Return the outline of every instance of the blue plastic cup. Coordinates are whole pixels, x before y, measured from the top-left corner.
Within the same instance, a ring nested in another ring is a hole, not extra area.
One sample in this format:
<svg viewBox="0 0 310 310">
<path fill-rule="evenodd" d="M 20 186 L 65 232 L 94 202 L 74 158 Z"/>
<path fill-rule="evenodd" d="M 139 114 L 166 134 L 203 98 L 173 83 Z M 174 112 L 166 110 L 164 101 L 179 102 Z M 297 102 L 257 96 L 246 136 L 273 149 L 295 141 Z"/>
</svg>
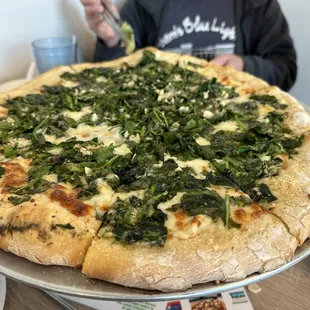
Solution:
<svg viewBox="0 0 310 310">
<path fill-rule="evenodd" d="M 40 74 L 45 72 L 59 65 L 70 65 L 78 62 L 78 53 L 77 44 L 75 38 L 47 38 L 34 41 L 32 44 L 34 54 L 38 70 Z"/>
</svg>

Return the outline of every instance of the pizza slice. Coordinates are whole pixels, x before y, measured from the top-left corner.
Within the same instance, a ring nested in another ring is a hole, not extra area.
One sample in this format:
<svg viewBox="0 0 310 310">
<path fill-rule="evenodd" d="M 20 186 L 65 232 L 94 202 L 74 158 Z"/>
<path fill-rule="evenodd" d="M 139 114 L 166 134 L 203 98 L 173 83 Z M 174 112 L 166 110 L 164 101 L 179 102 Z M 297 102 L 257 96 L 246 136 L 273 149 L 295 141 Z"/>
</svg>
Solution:
<svg viewBox="0 0 310 310">
<path fill-rule="evenodd" d="M 273 193 L 278 199 L 271 204 L 267 204 L 263 207 L 269 212 L 275 215 L 285 223 L 292 235 L 298 239 L 300 244 L 303 244 L 306 239 L 310 236 L 310 179 L 310 167 L 309 163 L 310 157 L 310 136 L 306 135 L 303 144 L 299 150 L 298 154 L 294 156 L 294 160 L 291 160 L 284 155 L 282 155 L 284 160 L 283 168 L 280 173 L 279 177 L 265 180 L 265 182 Z"/>
<path fill-rule="evenodd" d="M 186 214 L 180 207 L 176 212 L 169 211 L 164 226 L 150 224 L 150 218 L 135 224 L 136 229 L 133 228 L 133 221 L 122 225 L 110 218 L 113 214 L 122 211 L 112 209 L 107 217 L 108 222 L 104 224 L 88 251 L 84 262 L 82 271 L 88 276 L 131 287 L 167 291 L 183 290 L 197 283 L 203 283 L 215 280 L 226 281 L 233 281 L 242 279 L 254 272 L 264 272 L 277 268 L 290 260 L 297 246 L 297 241 L 287 230 L 285 225 L 274 216 L 253 205 L 237 208 L 233 203 L 229 206 L 234 209 L 231 213 L 235 223 L 241 223 L 243 228 L 227 228 L 221 219 L 215 220 L 208 216 L 200 214 L 194 216 Z M 159 205 L 159 209 L 166 210 L 179 204 L 181 195 L 185 200 L 181 201 L 182 208 L 191 199 L 193 207 L 191 211 L 205 202 L 203 198 L 211 191 L 203 191 L 198 195 L 194 193 L 183 195 L 179 193 L 170 201 Z M 160 246 L 153 241 L 163 240 L 165 235 L 167 229 L 167 240 Z M 136 214 L 139 210 L 132 209 L 132 214 Z M 132 228 L 124 231 L 124 225 Z"/>
<path fill-rule="evenodd" d="M 0 163 L 4 173 L 1 179 L 1 234 L 0 245 L 3 250 L 8 251 L 37 263 L 48 265 L 60 265 L 76 267 L 82 264 L 87 249 L 100 226 L 100 222 L 96 218 L 96 212 L 94 208 L 76 199 L 77 191 L 72 190 L 68 185 L 56 185 L 56 176 L 48 175 L 41 179 L 30 179 L 28 173 L 32 165 L 26 160 L 20 159 L 13 161 Z M 50 191 L 45 190 L 51 186 Z"/>
<path fill-rule="evenodd" d="M 6 190 L 8 186 L 12 188 L 18 187 L 24 185 L 27 181 L 27 170 L 29 162 L 28 161 L 19 159 L 14 161 L 8 162 L 0 162 L 0 199 L 1 203 L 0 208 L 0 218 L 1 222 L 0 227 L 1 227 L 0 240 L 0 247 L 5 248 L 6 240 L 5 236 L 6 236 L 9 224 L 11 217 L 11 215 L 15 209 L 14 204 L 10 201 L 14 200 L 14 196 L 10 198 L 10 195 L 7 195 Z"/>
<path fill-rule="evenodd" d="M 37 116 L 34 112 L 28 118 L 25 114 L 30 107 L 35 108 L 35 98 L 40 98 L 41 85 L 52 84 L 61 89 L 66 82 L 60 77 L 59 73 L 71 71 L 68 66 L 50 71 L 39 78 L 8 94 L 5 93 L 1 95 L 2 100 L 15 97 L 19 97 L 31 93 L 24 102 L 19 102 L 13 107 L 8 108 L 1 106 L 1 129 L 0 188 L 0 214 L 1 224 L 0 248 L 40 264 L 51 264 L 77 267 L 81 265 L 88 247 L 100 226 L 100 222 L 96 218 L 96 212 L 94 208 L 77 199 L 78 192 L 72 188 L 69 183 L 65 184 L 59 184 L 56 173 L 49 173 L 50 165 L 43 160 L 50 157 L 58 152 L 52 147 L 46 151 L 40 148 L 40 141 L 42 134 L 38 131 L 40 126 L 34 126 Z M 36 149 L 43 159 L 41 165 L 35 165 L 31 156 L 31 150 Z M 43 109 L 38 123 L 42 124 L 50 116 L 48 111 Z M 19 134 L 21 122 L 25 133 Z M 65 86 L 72 86 L 72 82 Z M 27 159 L 22 156 L 26 155 Z"/>
</svg>

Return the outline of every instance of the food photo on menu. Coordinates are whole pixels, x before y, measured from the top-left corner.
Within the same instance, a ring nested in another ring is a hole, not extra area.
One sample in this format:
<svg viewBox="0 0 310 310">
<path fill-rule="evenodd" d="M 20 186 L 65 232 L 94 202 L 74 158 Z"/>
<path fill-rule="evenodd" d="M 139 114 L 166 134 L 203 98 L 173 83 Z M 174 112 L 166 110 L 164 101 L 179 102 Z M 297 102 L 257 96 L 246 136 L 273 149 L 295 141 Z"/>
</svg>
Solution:
<svg viewBox="0 0 310 310">
<path fill-rule="evenodd" d="M 243 1 L 221 0 L 213 1 L 163 0 L 155 2 L 144 0 L 113 1 L 109 0 L 68 0 L 50 4 L 51 13 L 60 9 L 64 14 L 54 27 L 70 25 L 71 33 L 39 29 L 36 34 L 27 32 L 29 53 L 23 75 L 11 80 L 5 76 L 6 66 L 0 76 L 0 156 L 0 274 L 45 291 L 45 297 L 52 298 L 64 306 L 73 301 L 67 295 L 79 296 L 87 306 L 87 297 L 98 301 L 94 307 L 116 309 L 163 309 L 167 310 L 234 309 L 253 309 L 249 296 L 255 301 L 261 288 L 245 290 L 246 286 L 276 275 L 298 263 L 304 264 L 310 252 L 309 238 L 310 224 L 310 116 L 309 112 L 310 94 L 297 77 L 297 55 L 299 49 L 289 23 L 285 1 Z M 301 289 L 301 307 L 309 301 Z M 76 29 L 78 20 L 84 28 L 83 36 Z M 24 6 L 27 13 L 34 4 L 32 0 Z M 5 278 L 2 283 L 3 303 L 5 298 Z M 14 4 L 7 4 L 9 12 Z M 8 280 L 8 288 L 15 283 Z"/>
</svg>

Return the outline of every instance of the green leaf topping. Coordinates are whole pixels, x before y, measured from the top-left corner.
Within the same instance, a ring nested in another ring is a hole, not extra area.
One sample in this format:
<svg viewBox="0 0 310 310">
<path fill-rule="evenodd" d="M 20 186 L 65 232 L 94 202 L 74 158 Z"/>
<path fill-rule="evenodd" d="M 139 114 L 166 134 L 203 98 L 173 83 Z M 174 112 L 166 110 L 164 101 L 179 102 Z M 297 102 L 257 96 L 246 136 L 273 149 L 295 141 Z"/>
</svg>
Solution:
<svg viewBox="0 0 310 310">
<path fill-rule="evenodd" d="M 31 199 L 31 195 L 25 195 L 21 196 L 11 196 L 7 199 L 11 202 L 15 205 L 15 206 L 27 201 L 29 201 Z"/>
<path fill-rule="evenodd" d="M 57 228 L 58 227 L 63 229 L 72 230 L 76 228 L 74 227 L 69 223 L 65 224 L 56 224 Z"/>
</svg>

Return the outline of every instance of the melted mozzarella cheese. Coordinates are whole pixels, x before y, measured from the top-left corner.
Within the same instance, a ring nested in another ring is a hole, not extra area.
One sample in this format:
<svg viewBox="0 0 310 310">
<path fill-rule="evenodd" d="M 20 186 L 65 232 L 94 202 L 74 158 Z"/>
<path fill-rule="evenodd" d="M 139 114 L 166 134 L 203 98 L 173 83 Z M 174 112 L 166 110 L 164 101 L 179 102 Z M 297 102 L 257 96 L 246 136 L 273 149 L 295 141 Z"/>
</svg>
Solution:
<svg viewBox="0 0 310 310">
<path fill-rule="evenodd" d="M 215 133 L 222 130 L 224 131 L 228 131 L 232 132 L 237 131 L 238 127 L 237 123 L 234 121 L 224 121 L 226 122 L 221 122 L 213 127 L 215 128 L 215 129 L 213 133 Z"/>
<path fill-rule="evenodd" d="M 142 199 L 144 198 L 145 190 L 135 190 L 137 191 L 133 191 L 125 193 L 118 193 L 117 192 L 116 197 L 122 200 L 125 200 L 133 196 L 137 197 L 138 198 Z"/>
<path fill-rule="evenodd" d="M 110 208 L 117 200 L 118 198 L 122 200 L 125 200 L 130 197 L 135 196 L 141 199 L 143 199 L 145 191 L 146 190 L 139 190 L 128 192 L 121 193 L 117 193 L 102 179 L 97 179 L 97 189 L 99 193 L 91 198 L 90 200 L 86 201 L 86 203 L 94 207 L 99 212 L 104 212 Z"/>
<path fill-rule="evenodd" d="M 106 182 L 101 179 L 97 179 L 97 189 L 99 193 L 86 202 L 87 204 L 92 205 L 95 209 L 103 211 L 108 209 L 116 200 L 115 196 L 115 192 L 113 190 Z"/>
<path fill-rule="evenodd" d="M 271 112 L 275 110 L 274 108 L 269 105 L 259 105 L 258 109 L 259 113 L 259 119 L 257 120 L 261 120 L 263 119 Z"/>
<path fill-rule="evenodd" d="M 8 115 L 8 109 L 2 106 L 0 106 L 0 118 L 2 118 Z"/>
<path fill-rule="evenodd" d="M 95 113 L 94 112 L 91 116 L 90 120 L 93 122 L 97 122 L 98 118 L 98 115 Z"/>
<path fill-rule="evenodd" d="M 206 110 L 204 111 L 203 112 L 203 117 L 207 119 L 211 119 L 214 115 L 215 114 L 210 111 Z"/>
<path fill-rule="evenodd" d="M 95 81 L 100 82 L 107 82 L 108 81 L 107 78 L 103 77 L 105 76 L 101 76 L 95 79 L 97 80 Z"/>
<path fill-rule="evenodd" d="M 260 155 L 260 159 L 263 161 L 270 161 L 271 160 L 271 156 L 265 155 L 261 156 Z"/>
<path fill-rule="evenodd" d="M 29 146 L 33 143 L 31 141 L 24 138 L 14 138 L 16 139 L 11 139 L 9 142 L 9 144 L 13 146 L 16 145 L 20 148 L 24 148 Z"/>
<path fill-rule="evenodd" d="M 129 138 L 129 140 L 134 142 L 138 144 L 140 143 L 141 139 L 139 134 L 135 134 L 137 135 L 131 135 Z"/>
<path fill-rule="evenodd" d="M 189 109 L 191 109 L 187 106 L 182 106 L 179 108 L 179 112 L 181 113 L 185 113 L 189 112 Z"/>
<path fill-rule="evenodd" d="M 87 176 L 91 176 L 91 175 L 93 171 L 91 168 L 87 167 L 84 168 L 85 174 Z"/>
<path fill-rule="evenodd" d="M 245 96 L 241 96 L 231 99 L 225 99 L 220 102 L 221 105 L 224 106 L 225 106 L 231 103 L 237 103 L 235 104 L 243 103 L 249 100 L 249 95 L 243 95 Z"/>
<path fill-rule="evenodd" d="M 202 137 L 199 137 L 195 139 L 196 143 L 200 145 L 201 146 L 206 146 L 211 145 L 211 142 L 208 140 Z"/>
<path fill-rule="evenodd" d="M 63 112 L 63 115 L 66 117 L 68 117 L 75 120 L 76 121 L 80 120 L 83 116 L 87 115 L 92 113 L 92 111 L 91 107 L 87 106 L 81 109 L 81 111 L 68 111 L 68 110 Z"/>
<path fill-rule="evenodd" d="M 64 137 L 56 138 L 56 136 L 55 135 L 51 135 L 45 134 L 44 136 L 45 140 L 51 143 L 56 145 L 69 139 L 69 137 Z"/>
<path fill-rule="evenodd" d="M 185 214 L 185 213 L 181 211 L 173 212 L 166 210 L 174 205 L 180 203 L 182 198 L 185 193 L 177 193 L 177 195 L 169 201 L 162 203 L 158 205 L 158 209 L 159 209 L 167 215 L 167 220 L 165 221 L 165 225 L 168 229 L 168 233 L 173 235 L 175 237 L 181 239 L 186 239 L 194 236 L 198 233 L 200 229 L 202 229 L 211 223 L 213 221 L 207 217 L 202 215 L 194 216 L 189 216 Z"/>
<path fill-rule="evenodd" d="M 63 148 L 60 147 L 56 147 L 52 149 L 47 152 L 54 155 L 58 155 L 62 153 L 61 152 L 63 151 Z"/>
<path fill-rule="evenodd" d="M 69 80 L 63 80 L 61 84 L 65 87 L 69 87 L 71 88 L 75 87 L 79 85 L 78 82 L 71 81 Z"/>
<path fill-rule="evenodd" d="M 179 192 L 169 201 L 164 202 L 159 204 L 158 206 L 158 210 L 159 209 L 165 213 L 168 212 L 167 209 L 171 208 L 173 205 L 178 204 L 182 201 L 181 200 L 185 193 Z"/>
<path fill-rule="evenodd" d="M 57 183 L 58 179 L 58 178 L 57 174 L 48 174 L 50 175 L 46 175 L 41 178 L 49 182 L 56 183 Z"/>
<path fill-rule="evenodd" d="M 209 95 L 210 91 L 206 91 L 208 92 L 204 92 L 203 95 L 204 99 L 208 99 L 209 97 Z"/>
<path fill-rule="evenodd" d="M 114 144 L 122 143 L 124 140 L 120 133 L 120 127 L 110 127 L 106 124 L 102 124 L 97 126 L 91 126 L 84 124 L 79 124 L 77 128 L 69 128 L 65 133 L 63 137 L 57 138 L 53 135 L 44 135 L 46 141 L 50 142 L 56 145 L 67 140 L 71 138 L 76 137 L 77 141 L 89 141 L 97 137 L 99 141 L 103 143 L 107 146 Z"/>
<path fill-rule="evenodd" d="M 171 157 L 169 154 L 165 154 L 165 161 L 172 159 L 176 162 L 179 167 L 180 168 L 184 168 L 188 167 L 193 169 L 195 173 L 196 173 L 195 178 L 200 179 L 205 179 L 205 177 L 202 173 L 206 171 L 212 171 L 212 167 L 209 161 L 208 161 L 201 159 L 200 158 L 189 161 L 183 161 L 179 160 L 175 157 Z"/>
<path fill-rule="evenodd" d="M 158 90 L 160 89 L 156 90 L 156 92 L 158 95 L 157 101 L 161 102 L 162 101 L 167 101 L 169 99 L 173 98 L 175 94 L 175 93 L 171 91 L 165 92 L 165 90 L 163 89 Z"/>
<path fill-rule="evenodd" d="M 213 190 L 217 192 L 221 197 L 225 199 L 226 195 L 230 196 L 231 197 L 245 197 L 249 198 L 249 196 L 241 191 L 234 188 L 228 188 L 220 186 L 216 186 L 214 185 L 210 187 L 210 190 Z"/>
<path fill-rule="evenodd" d="M 131 151 L 126 144 L 122 144 L 121 146 L 115 148 L 113 152 L 114 152 L 115 155 L 119 155 L 123 156 L 129 153 L 131 153 Z"/>
</svg>

